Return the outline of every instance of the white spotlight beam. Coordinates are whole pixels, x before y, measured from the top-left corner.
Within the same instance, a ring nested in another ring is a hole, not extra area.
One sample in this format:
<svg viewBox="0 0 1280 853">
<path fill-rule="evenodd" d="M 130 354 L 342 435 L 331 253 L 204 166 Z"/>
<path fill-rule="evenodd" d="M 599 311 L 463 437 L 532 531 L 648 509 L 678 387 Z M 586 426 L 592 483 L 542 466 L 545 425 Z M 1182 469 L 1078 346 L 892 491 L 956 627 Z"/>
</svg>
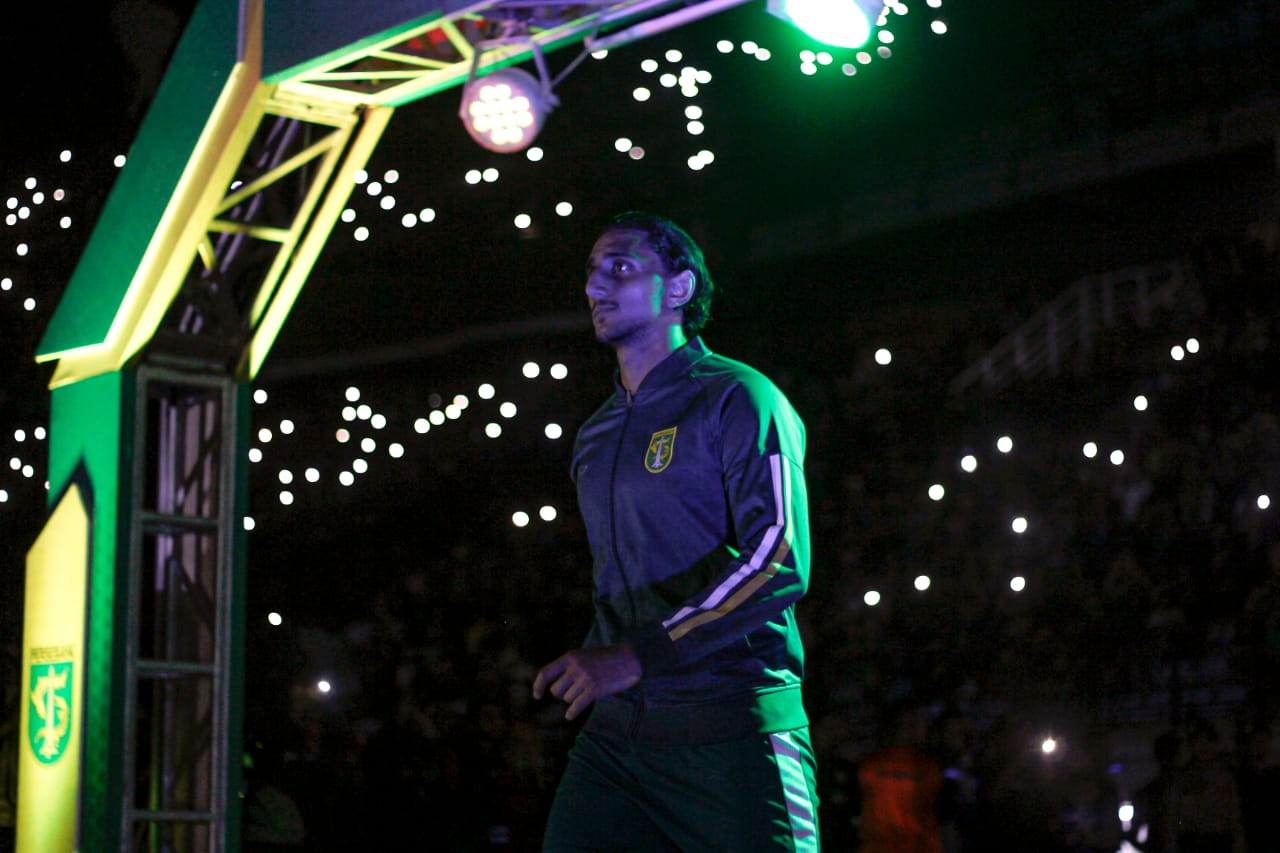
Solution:
<svg viewBox="0 0 1280 853">
<path fill-rule="evenodd" d="M 860 47 L 870 38 L 885 7 L 881 0 L 768 0 L 766 10 L 771 14 L 794 25 L 810 37 L 825 44 L 850 49 Z"/>
</svg>

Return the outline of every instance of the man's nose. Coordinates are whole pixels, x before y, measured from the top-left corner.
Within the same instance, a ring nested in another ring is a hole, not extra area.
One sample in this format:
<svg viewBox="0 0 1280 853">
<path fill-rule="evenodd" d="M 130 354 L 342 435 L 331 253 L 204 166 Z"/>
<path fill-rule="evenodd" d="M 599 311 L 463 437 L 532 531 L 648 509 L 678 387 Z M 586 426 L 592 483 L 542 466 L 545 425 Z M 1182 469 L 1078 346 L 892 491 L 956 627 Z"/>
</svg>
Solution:
<svg viewBox="0 0 1280 853">
<path fill-rule="evenodd" d="M 584 289 L 586 294 L 589 299 L 599 299 L 606 295 L 607 291 L 607 282 L 603 280 L 603 277 L 593 273 L 589 275 Z"/>
</svg>

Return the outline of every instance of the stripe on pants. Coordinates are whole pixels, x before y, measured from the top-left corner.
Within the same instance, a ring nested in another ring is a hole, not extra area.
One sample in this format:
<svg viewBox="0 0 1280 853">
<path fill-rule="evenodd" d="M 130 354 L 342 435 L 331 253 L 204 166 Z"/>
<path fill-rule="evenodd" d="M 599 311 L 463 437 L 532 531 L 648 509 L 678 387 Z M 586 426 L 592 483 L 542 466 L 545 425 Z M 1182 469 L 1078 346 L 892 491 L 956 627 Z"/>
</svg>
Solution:
<svg viewBox="0 0 1280 853">
<path fill-rule="evenodd" d="M 816 805 L 805 773 L 805 769 L 799 748 L 790 732 L 780 732 L 769 735 L 786 803 L 794 844 L 794 850 L 798 853 L 819 853 L 819 843 L 816 827 Z"/>
</svg>

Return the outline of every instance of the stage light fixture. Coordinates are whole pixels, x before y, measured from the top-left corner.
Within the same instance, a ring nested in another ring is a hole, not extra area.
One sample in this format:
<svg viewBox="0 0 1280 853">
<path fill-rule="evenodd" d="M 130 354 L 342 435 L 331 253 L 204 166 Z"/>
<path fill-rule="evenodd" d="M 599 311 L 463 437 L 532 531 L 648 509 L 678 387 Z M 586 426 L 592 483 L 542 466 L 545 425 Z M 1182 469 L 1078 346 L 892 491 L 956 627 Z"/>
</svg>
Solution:
<svg viewBox="0 0 1280 853">
<path fill-rule="evenodd" d="M 482 147 L 496 152 L 507 153 L 523 150 L 533 143 L 556 99 L 538 78 L 518 68 L 507 67 L 468 81 L 464 88 L 460 113 L 468 133 Z"/>
<path fill-rule="evenodd" d="M 874 25 L 885 5 L 879 0 L 768 0 L 766 10 L 771 14 L 792 24 L 817 41 L 837 47 L 856 48 L 865 44 L 870 37 Z"/>
<path fill-rule="evenodd" d="M 502 39 L 477 45 L 468 78 L 463 87 L 463 94 L 459 114 L 469 135 L 484 148 L 501 153 L 520 151 L 529 147 L 541 129 L 547 115 L 558 103 L 552 87 L 582 59 L 575 60 L 555 81 L 550 78 L 542 52 L 537 42 L 525 41 L 527 37 L 518 39 Z M 483 52 L 488 48 L 503 48 L 518 43 L 528 43 L 538 72 L 537 76 L 515 67 L 497 68 L 482 75 L 478 74 Z"/>
</svg>

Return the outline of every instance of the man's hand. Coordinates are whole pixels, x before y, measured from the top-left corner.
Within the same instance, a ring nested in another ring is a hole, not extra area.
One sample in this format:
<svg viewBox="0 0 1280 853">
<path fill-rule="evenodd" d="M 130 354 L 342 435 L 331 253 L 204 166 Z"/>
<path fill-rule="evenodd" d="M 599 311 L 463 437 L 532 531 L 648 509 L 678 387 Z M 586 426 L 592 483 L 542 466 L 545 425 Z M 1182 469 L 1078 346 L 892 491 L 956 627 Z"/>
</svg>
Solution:
<svg viewBox="0 0 1280 853">
<path fill-rule="evenodd" d="M 641 677 L 641 667 L 629 644 L 625 642 L 614 646 L 570 651 L 540 669 L 533 682 L 533 697 L 540 700 L 548 689 L 552 695 L 568 704 L 565 719 L 571 721 L 597 699 L 623 691 L 637 683 Z"/>
</svg>

